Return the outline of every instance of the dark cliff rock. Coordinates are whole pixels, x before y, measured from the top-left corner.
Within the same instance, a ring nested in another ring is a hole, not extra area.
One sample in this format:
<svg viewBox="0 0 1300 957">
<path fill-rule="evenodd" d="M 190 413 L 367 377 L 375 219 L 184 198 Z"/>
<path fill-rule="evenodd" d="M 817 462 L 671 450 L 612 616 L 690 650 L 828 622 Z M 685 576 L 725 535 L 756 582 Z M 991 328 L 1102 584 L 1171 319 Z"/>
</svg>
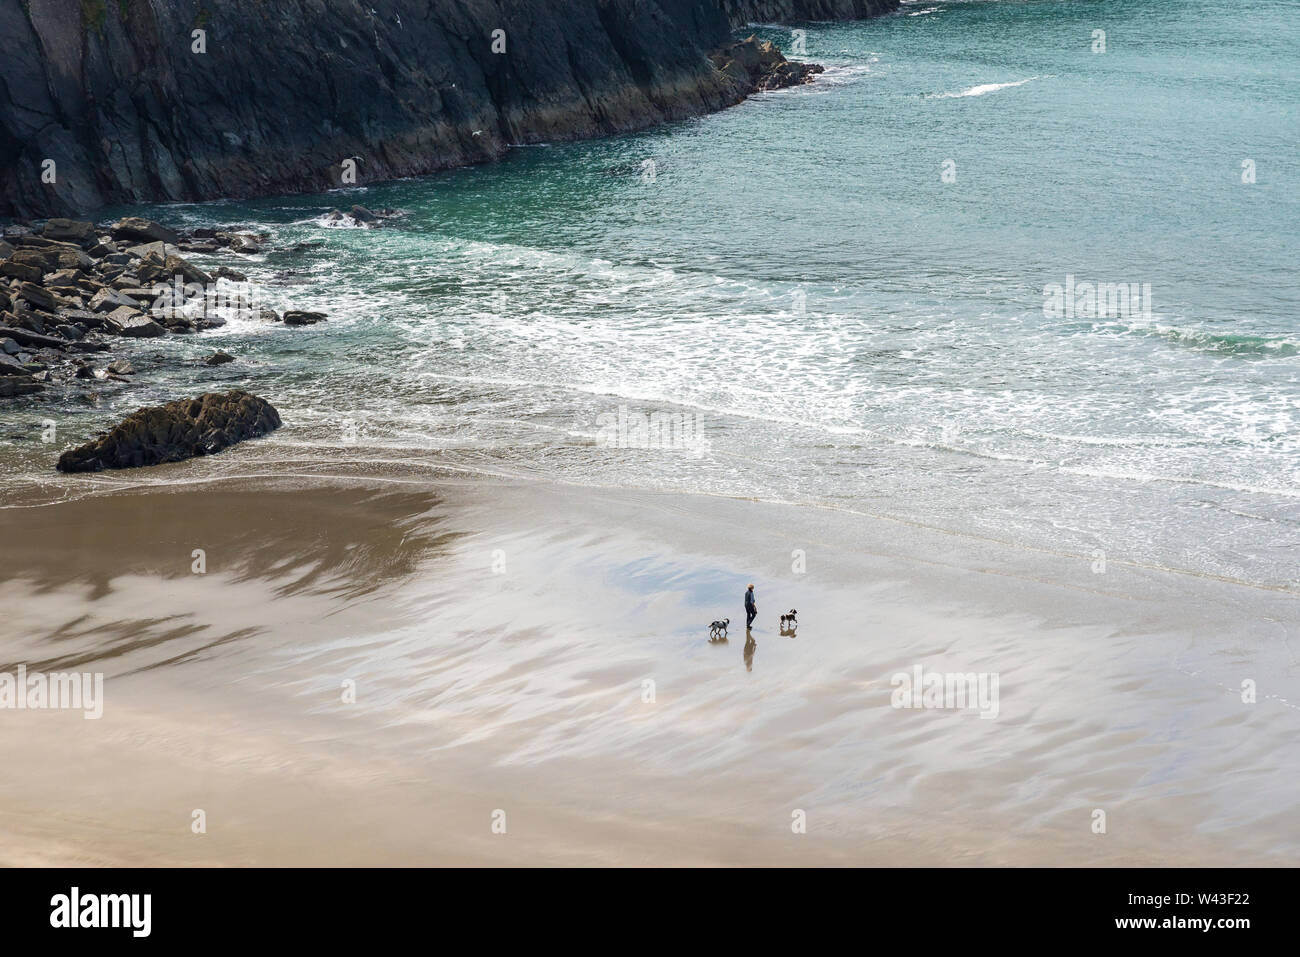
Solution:
<svg viewBox="0 0 1300 957">
<path fill-rule="evenodd" d="M 267 434 L 282 425 L 278 413 L 267 401 L 244 391 L 235 390 L 227 393 L 208 393 L 193 399 L 181 399 L 162 405 L 138 410 L 99 438 L 64 452 L 58 460 L 57 469 L 64 472 L 81 472 L 144 466 L 177 461 L 215 453 L 242 440 Z"/>
<path fill-rule="evenodd" d="M 901 4 L 898 0 L 722 0 L 722 6 L 732 26 L 742 26 L 748 23 L 785 23 L 806 20 L 862 19 L 883 14 L 897 10 Z"/>
<path fill-rule="evenodd" d="M 631 130 L 732 105 L 744 96 L 743 87 L 711 66 L 707 54 L 730 41 L 729 30 L 743 23 L 870 16 L 897 8 L 899 0 L 548 0 L 534 3 L 472 0 L 0 0 L 0 215 L 40 216 L 87 212 L 107 204 L 228 197 L 325 189 L 344 184 L 351 159 L 358 184 L 495 158 L 513 143 L 569 139 Z M 196 52 L 195 30 L 202 30 L 205 52 Z"/>
</svg>

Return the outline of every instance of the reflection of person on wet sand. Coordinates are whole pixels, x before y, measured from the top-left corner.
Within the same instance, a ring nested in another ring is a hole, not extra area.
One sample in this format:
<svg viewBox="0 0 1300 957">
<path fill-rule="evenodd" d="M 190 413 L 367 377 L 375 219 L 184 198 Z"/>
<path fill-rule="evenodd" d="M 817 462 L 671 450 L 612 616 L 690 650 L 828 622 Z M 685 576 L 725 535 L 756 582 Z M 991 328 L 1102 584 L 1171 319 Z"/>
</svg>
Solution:
<svg viewBox="0 0 1300 957">
<path fill-rule="evenodd" d="M 757 610 L 754 592 L 754 586 L 751 582 L 747 588 L 744 599 L 744 603 L 747 616 L 746 628 L 749 629 L 757 614 Z"/>
<path fill-rule="evenodd" d="M 747 632 L 747 638 L 743 653 L 747 670 L 752 672 L 753 664 L 753 657 L 756 646 L 756 642 L 751 633 Z"/>
</svg>

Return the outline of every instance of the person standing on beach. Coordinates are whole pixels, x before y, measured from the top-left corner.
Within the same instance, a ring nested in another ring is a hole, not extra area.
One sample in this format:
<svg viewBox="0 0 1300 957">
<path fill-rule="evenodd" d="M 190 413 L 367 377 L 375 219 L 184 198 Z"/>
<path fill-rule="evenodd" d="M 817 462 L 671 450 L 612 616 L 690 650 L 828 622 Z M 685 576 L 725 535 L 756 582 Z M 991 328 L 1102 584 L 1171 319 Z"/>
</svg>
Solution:
<svg viewBox="0 0 1300 957">
<path fill-rule="evenodd" d="M 757 614 L 757 610 L 754 592 L 754 586 L 751 582 L 747 588 L 744 599 L 744 603 L 747 616 L 747 631 L 751 626 Z"/>
</svg>

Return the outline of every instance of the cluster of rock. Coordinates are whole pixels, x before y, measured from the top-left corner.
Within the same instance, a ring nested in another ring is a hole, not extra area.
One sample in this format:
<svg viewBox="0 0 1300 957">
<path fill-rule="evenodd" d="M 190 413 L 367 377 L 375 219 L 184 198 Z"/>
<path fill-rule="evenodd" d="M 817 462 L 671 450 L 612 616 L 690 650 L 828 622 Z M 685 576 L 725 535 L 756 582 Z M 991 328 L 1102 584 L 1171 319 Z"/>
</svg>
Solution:
<svg viewBox="0 0 1300 957">
<path fill-rule="evenodd" d="M 788 60 L 774 44 L 752 36 L 724 47 L 711 54 L 710 58 L 716 68 L 736 82 L 746 96 L 758 92 L 780 89 L 812 82 L 814 77 L 825 70 L 821 65 Z"/>
<path fill-rule="evenodd" d="M 239 441 L 267 434 L 282 425 L 278 411 L 265 400 L 240 389 L 223 393 L 207 393 L 192 399 L 182 399 L 136 411 L 110 430 L 84 444 L 68 450 L 61 455 L 56 467 L 61 472 L 86 472 L 162 464 L 215 453 Z"/>
<path fill-rule="evenodd" d="M 53 383 L 81 380 L 125 380 L 136 371 L 128 360 L 109 361 L 115 338 L 136 339 L 195 332 L 224 325 L 226 321 L 214 311 L 178 308 L 174 285 L 226 288 L 221 282 L 245 283 L 246 275 L 223 264 L 210 274 L 180 254 L 261 253 L 271 236 L 244 229 L 197 228 L 180 232 L 139 217 L 127 217 L 102 227 L 88 221 L 54 218 L 40 224 L 14 223 L 0 231 L 0 399 L 33 394 Z M 295 326 L 314 324 L 326 318 L 323 313 L 290 311 L 282 317 L 272 309 L 260 308 L 260 319 Z M 212 366 L 233 360 L 227 353 L 217 353 L 204 360 Z M 172 308 L 159 308 L 160 296 L 168 297 Z"/>
<path fill-rule="evenodd" d="M 128 359 L 106 360 L 115 340 L 188 333 L 225 324 L 222 318 L 207 311 L 196 317 L 178 309 L 157 309 L 158 297 L 175 284 L 210 286 L 223 280 L 246 283 L 246 275 L 222 265 L 210 274 L 180 253 L 263 253 L 270 236 L 249 230 L 198 228 L 179 232 L 139 217 L 128 217 L 101 227 L 91 222 L 56 218 L 40 224 L 16 223 L 2 229 L 0 241 L 0 399 L 37 393 L 55 381 L 80 379 L 129 381 L 136 369 Z M 270 432 L 282 424 L 278 413 L 266 400 L 242 391 L 213 393 L 138 410 L 109 431 L 60 455 L 56 468 L 67 473 L 159 464 L 217 452 L 236 442 Z M 290 309 L 282 315 L 263 307 L 259 317 L 291 326 L 311 325 L 327 319 L 324 313 Z M 235 361 L 235 357 L 219 349 L 200 361 L 214 367 Z M 386 210 L 372 218 L 397 214 Z"/>
</svg>

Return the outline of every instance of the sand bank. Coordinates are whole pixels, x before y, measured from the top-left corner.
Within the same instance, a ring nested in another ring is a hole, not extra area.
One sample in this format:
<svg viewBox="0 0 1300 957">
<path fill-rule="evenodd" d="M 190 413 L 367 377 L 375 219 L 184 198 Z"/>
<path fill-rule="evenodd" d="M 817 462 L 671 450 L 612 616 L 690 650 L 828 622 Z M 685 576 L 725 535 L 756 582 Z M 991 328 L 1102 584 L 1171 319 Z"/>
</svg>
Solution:
<svg viewBox="0 0 1300 957">
<path fill-rule="evenodd" d="M 66 502 L 1 508 L 0 669 L 104 672 L 104 717 L 91 721 L 72 711 L 0 710 L 0 862 L 8 864 L 1225 864 L 1293 864 L 1300 860 L 1300 825 L 1288 812 L 1300 795 L 1296 677 L 1296 596 L 1203 578 L 1006 546 L 845 512 L 696 496 L 663 495 L 460 477 L 278 475 L 205 482 L 198 462 L 128 477 L 101 479 L 96 494 Z M 922 672 L 997 677 L 996 716 L 972 707 L 895 708 L 896 674 Z M 741 593 L 755 581 L 760 611 L 751 642 L 745 641 Z M 730 641 L 708 643 L 708 622 L 730 616 Z M 797 633 L 780 635 L 777 615 L 798 608 Z M 1257 682 L 1257 701 L 1242 702 L 1241 681 Z M 194 811 L 202 810 L 207 833 L 193 833 Z"/>
</svg>

